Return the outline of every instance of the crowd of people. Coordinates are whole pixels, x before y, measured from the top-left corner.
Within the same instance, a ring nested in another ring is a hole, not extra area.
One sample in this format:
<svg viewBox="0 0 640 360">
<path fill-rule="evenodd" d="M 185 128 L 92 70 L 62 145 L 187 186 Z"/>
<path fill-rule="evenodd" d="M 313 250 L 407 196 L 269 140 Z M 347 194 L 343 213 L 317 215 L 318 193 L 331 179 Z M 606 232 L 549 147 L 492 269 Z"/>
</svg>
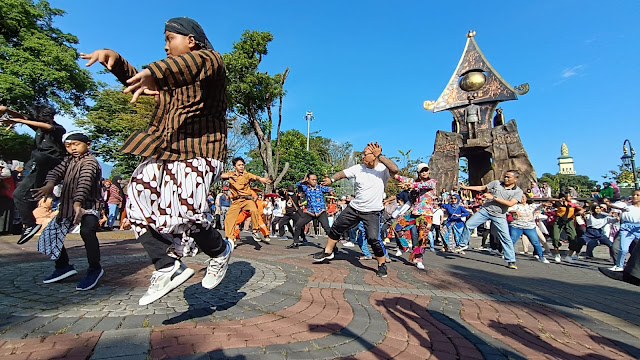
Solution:
<svg viewBox="0 0 640 360">
<path fill-rule="evenodd" d="M 410 262 L 425 270 L 425 252 L 440 250 L 464 255 L 473 232 L 483 237 L 480 250 L 502 255 L 509 269 L 517 269 L 514 246 L 522 235 L 531 243 L 538 261 L 574 262 L 586 244 L 586 257 L 592 257 L 595 246 L 609 246 L 612 265 L 605 273 L 631 283 L 640 279 L 640 248 L 632 243 L 640 236 L 640 191 L 634 192 L 631 199 L 618 199 L 611 183 L 594 190 L 594 198 L 577 202 L 575 188 L 554 197 L 547 183 L 524 190 L 517 186 L 519 171 L 509 169 L 503 178 L 480 186 L 437 184 L 425 163 L 418 164 L 416 177 L 398 175 L 398 166 L 383 154 L 381 145 L 373 141 L 363 148 L 361 163 L 321 179 L 311 172 L 295 184 L 265 195 L 251 183 L 271 184 L 273 180 L 246 172 L 244 158 L 232 158 L 233 171 L 223 172 L 226 155 L 226 71 L 221 55 L 215 51 L 198 22 L 181 16 L 165 22 L 165 59 L 152 62 L 139 72 L 118 53 L 107 48 L 81 55 L 89 67 L 98 61 L 123 84 L 135 103 L 140 96 L 153 96 L 157 105 L 147 129 L 135 132 L 123 143 L 122 152 L 141 157 L 141 162 L 125 184 L 119 177 L 104 181 L 100 165 L 90 151 L 91 139 L 81 131 L 68 132 L 53 120 L 56 110 L 46 104 L 36 107 L 32 115 L 24 115 L 0 106 L 0 115 L 5 125 L 24 124 L 35 130 L 36 148 L 17 187 L 14 174 L 2 169 L 2 184 L 14 184 L 0 192 L 0 199 L 11 198 L 24 226 L 18 244 L 24 244 L 41 231 L 36 249 L 56 261 L 54 272 L 43 281 L 51 284 L 77 274 L 64 248 L 65 235 L 77 227 L 85 245 L 89 267 L 77 290 L 90 290 L 105 273 L 100 264 L 100 248 L 96 233 L 101 229 L 112 229 L 118 216 L 122 227 L 130 227 L 148 255 L 154 268 L 147 291 L 139 300 L 140 305 L 152 304 L 195 274 L 181 259 L 203 251 L 209 258 L 201 286 L 213 290 L 223 279 L 236 244 L 241 240 L 240 231 L 250 227 L 254 240 L 268 242 L 273 238 L 292 241 L 287 247 L 293 251 L 303 245 L 312 227 L 316 238 L 321 228 L 328 237 L 324 249 L 312 255 L 315 263 L 334 260 L 337 244 L 360 247 L 363 259 L 377 260 L 377 276 L 386 277 L 391 248 L 398 258 L 406 253 Z M 46 224 L 37 223 L 34 213 L 39 201 L 55 203 L 55 217 Z M 337 198 L 333 183 L 352 178 L 356 193 Z M 402 191 L 393 196 L 385 196 L 388 181 L 396 182 Z M 220 180 L 224 183 L 216 197 L 208 191 Z M 560 249 L 564 240 L 569 244 L 569 253 L 562 259 Z M 625 267 L 627 252 L 632 254 Z"/>
</svg>

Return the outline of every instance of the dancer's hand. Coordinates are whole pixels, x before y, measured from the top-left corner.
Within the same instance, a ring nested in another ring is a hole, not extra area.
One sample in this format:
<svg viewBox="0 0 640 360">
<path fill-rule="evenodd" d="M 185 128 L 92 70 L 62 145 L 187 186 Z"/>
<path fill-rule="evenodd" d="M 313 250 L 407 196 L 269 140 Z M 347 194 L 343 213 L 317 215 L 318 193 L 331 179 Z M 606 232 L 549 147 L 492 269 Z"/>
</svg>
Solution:
<svg viewBox="0 0 640 360">
<path fill-rule="evenodd" d="M 32 194 L 32 198 L 36 201 L 48 196 L 51 194 L 55 185 L 53 182 L 47 182 L 43 187 L 31 189 Z"/>
<path fill-rule="evenodd" d="M 376 142 L 372 142 L 368 144 L 368 146 L 376 158 L 380 156 L 382 152 L 382 150 L 381 145 L 380 145 Z"/>
<path fill-rule="evenodd" d="M 133 97 L 130 103 L 135 103 L 140 95 L 158 95 L 159 93 L 153 77 L 149 69 L 144 69 L 143 71 L 139 72 L 131 78 L 127 80 L 128 87 L 122 92 L 127 93 L 133 92 Z"/>
<path fill-rule="evenodd" d="M 490 200 L 494 199 L 494 198 L 493 194 L 489 193 L 484 193 L 484 197 L 486 200 Z"/>
<path fill-rule="evenodd" d="M 104 66 L 111 71 L 114 64 L 118 56 L 118 55 L 115 51 L 108 49 L 103 49 L 99 50 L 96 50 L 91 53 L 87 54 L 83 53 L 80 53 L 80 58 L 84 59 L 89 60 L 85 66 L 89 67 L 89 66 L 93 65 L 96 61 L 100 63 Z"/>
<path fill-rule="evenodd" d="M 266 184 L 271 184 L 271 179 L 262 177 L 259 179 L 261 183 Z"/>
<path fill-rule="evenodd" d="M 324 177 L 324 179 L 322 181 L 321 185 L 326 186 L 330 186 L 332 183 L 331 179 L 328 177 Z"/>
<path fill-rule="evenodd" d="M 81 223 L 82 217 L 86 212 L 86 210 L 82 209 L 82 206 L 80 202 L 74 202 L 74 211 L 75 217 L 74 215 L 73 225 L 77 225 Z"/>
</svg>

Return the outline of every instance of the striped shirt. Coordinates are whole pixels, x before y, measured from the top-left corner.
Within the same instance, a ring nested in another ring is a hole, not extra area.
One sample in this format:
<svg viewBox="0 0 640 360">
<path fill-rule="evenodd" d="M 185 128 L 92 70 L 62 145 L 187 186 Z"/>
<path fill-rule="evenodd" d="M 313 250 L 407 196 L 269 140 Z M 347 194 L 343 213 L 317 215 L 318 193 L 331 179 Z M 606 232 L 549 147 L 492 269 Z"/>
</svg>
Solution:
<svg viewBox="0 0 640 360">
<path fill-rule="evenodd" d="M 148 128 L 143 131 L 136 131 L 124 142 L 121 151 L 135 155 L 163 160 L 178 161 L 201 157 L 225 161 L 227 148 L 226 141 L 227 136 L 226 113 L 227 108 L 226 95 L 226 72 L 221 54 L 212 50 L 198 50 L 178 56 L 171 57 L 154 62 L 144 67 L 151 72 L 159 91 L 156 101 L 156 105 Z M 137 73 L 136 69 L 119 55 L 111 71 L 124 85 L 126 81 Z"/>
<path fill-rule="evenodd" d="M 58 165 L 47 174 L 46 182 L 52 182 L 58 184 L 62 182 L 63 186 L 60 200 L 59 212 L 57 218 L 59 220 L 66 218 L 75 217 L 73 206 L 74 202 L 80 202 L 84 210 L 99 210 L 102 199 L 101 192 L 101 184 L 102 170 L 96 158 L 89 153 L 87 153 L 78 157 L 68 156 Z"/>
</svg>

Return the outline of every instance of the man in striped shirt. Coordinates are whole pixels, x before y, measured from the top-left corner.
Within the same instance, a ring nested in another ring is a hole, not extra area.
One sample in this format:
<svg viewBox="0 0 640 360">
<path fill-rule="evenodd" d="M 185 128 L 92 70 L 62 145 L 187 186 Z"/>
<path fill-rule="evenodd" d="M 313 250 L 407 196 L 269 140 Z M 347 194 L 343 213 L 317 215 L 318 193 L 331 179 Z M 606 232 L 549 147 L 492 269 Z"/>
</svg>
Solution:
<svg viewBox="0 0 640 360">
<path fill-rule="evenodd" d="M 47 283 L 54 283 L 78 273 L 70 263 L 64 244 L 65 235 L 76 225 L 81 224 L 80 233 L 85 245 L 89 267 L 86 275 L 77 286 L 76 290 L 88 290 L 93 288 L 104 273 L 100 263 L 100 252 L 98 240 L 96 233 L 98 228 L 98 215 L 102 201 L 101 186 L 102 171 L 97 159 L 89 153 L 90 141 L 86 135 L 79 131 L 74 131 L 66 134 L 62 139 L 69 156 L 47 174 L 44 187 L 34 189 L 34 199 L 50 196 L 56 184 L 63 183 L 62 192 L 60 198 L 59 212 L 56 218 L 49 222 L 40 236 L 37 248 L 40 252 L 49 255 L 55 260 L 55 272 L 42 282 Z"/>
<path fill-rule="evenodd" d="M 226 74 L 222 56 L 214 50 L 200 25 L 192 19 L 182 17 L 169 19 L 165 24 L 166 58 L 150 63 L 139 72 L 113 50 L 104 49 L 81 55 L 90 65 L 99 61 L 127 87 L 124 92 L 133 94 L 132 103 L 142 95 L 155 96 L 156 107 L 148 128 L 134 133 L 126 140 L 122 148 L 123 152 L 141 156 L 144 160 L 133 173 L 127 192 L 127 214 L 137 237 L 148 253 L 156 269 L 151 278 L 151 284 L 147 292 L 139 301 L 140 306 L 157 300 L 184 282 L 195 273 L 179 260 L 182 256 L 193 256 L 199 249 L 211 257 L 201 286 L 211 289 L 218 285 L 225 275 L 232 248 L 211 225 L 212 217 L 206 198 L 211 184 L 220 178 L 226 154 Z"/>
</svg>

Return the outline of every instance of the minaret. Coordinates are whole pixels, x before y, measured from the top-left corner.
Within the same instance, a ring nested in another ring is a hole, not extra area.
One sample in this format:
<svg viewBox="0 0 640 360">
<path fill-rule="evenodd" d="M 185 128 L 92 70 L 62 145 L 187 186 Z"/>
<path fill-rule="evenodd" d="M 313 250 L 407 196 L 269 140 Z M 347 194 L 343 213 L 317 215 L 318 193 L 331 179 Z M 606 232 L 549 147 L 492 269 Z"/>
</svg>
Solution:
<svg viewBox="0 0 640 360">
<path fill-rule="evenodd" d="M 574 163 L 573 159 L 569 154 L 569 150 L 567 145 L 563 142 L 561 149 L 561 156 L 558 158 L 559 174 L 563 174 L 574 175 L 576 174 L 574 167 Z"/>
</svg>

